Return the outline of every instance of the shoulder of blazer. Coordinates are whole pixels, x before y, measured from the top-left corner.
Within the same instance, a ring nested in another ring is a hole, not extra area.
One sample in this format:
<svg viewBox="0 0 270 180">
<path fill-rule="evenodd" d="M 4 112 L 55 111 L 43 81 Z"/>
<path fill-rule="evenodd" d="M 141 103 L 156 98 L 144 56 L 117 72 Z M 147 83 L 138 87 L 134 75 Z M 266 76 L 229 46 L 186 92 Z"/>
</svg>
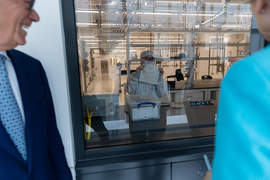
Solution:
<svg viewBox="0 0 270 180">
<path fill-rule="evenodd" d="M 18 66 L 26 70 L 31 70 L 35 69 L 39 66 L 41 66 L 41 62 L 36 59 L 20 51 L 14 49 L 12 50 L 7 51 L 7 54 L 11 60 L 14 65 L 15 66 L 19 65 Z"/>
</svg>

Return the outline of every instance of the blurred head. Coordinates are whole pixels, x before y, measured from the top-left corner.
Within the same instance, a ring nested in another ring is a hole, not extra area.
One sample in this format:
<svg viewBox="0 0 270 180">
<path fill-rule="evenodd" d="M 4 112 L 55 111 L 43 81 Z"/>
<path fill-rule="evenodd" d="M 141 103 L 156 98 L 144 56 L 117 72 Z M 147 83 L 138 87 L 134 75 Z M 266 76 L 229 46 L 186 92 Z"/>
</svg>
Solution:
<svg viewBox="0 0 270 180">
<path fill-rule="evenodd" d="M 254 15 L 257 21 L 258 27 L 260 32 L 264 37 L 266 40 L 270 41 L 270 0 L 252 0 L 250 1 L 251 5 L 251 8 Z"/>
<path fill-rule="evenodd" d="M 155 61 L 154 55 L 153 51 L 147 50 L 141 53 L 141 64 L 149 64 L 154 65 Z"/>
<path fill-rule="evenodd" d="M 24 45 L 26 42 L 25 38 L 27 33 L 24 29 L 28 29 L 31 25 L 32 22 L 37 22 L 39 21 L 39 17 L 35 10 L 32 9 L 35 0 L 0 0 L 0 50 L 7 50 L 15 48 L 18 45 Z"/>
</svg>

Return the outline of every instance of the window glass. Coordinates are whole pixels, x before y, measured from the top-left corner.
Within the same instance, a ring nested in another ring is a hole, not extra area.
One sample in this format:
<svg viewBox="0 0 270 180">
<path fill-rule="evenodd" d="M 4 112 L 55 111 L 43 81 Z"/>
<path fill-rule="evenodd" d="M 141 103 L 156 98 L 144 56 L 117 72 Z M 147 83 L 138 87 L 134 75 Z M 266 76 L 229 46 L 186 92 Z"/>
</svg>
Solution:
<svg viewBox="0 0 270 180">
<path fill-rule="evenodd" d="M 232 58 L 243 58 L 249 55 L 252 13 L 247 1 L 229 0 L 198 0 L 194 1 L 148 0 L 75 0 L 75 5 L 80 75 L 81 93 L 83 114 L 85 145 L 86 149 L 102 147 L 178 139 L 214 135 L 221 80 L 232 65 L 228 60 Z"/>
</svg>

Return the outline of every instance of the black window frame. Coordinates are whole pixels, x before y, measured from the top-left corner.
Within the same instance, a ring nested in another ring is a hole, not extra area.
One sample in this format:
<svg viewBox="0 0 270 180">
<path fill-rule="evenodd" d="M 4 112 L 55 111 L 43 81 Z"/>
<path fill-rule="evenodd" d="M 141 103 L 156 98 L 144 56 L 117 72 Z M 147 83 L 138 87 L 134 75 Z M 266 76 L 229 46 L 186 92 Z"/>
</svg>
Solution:
<svg viewBox="0 0 270 180">
<path fill-rule="evenodd" d="M 203 148 L 207 148 L 214 152 L 214 140 L 215 136 L 210 136 L 194 138 L 170 140 L 166 141 L 137 144 L 125 145 L 121 145 L 113 147 L 106 147 L 87 150 L 85 147 L 83 131 L 82 110 L 81 103 L 82 105 L 81 97 L 79 63 L 78 49 L 77 38 L 77 34 L 75 10 L 75 5 L 74 0 L 62 0 L 61 2 L 64 34 L 65 48 L 65 52 L 67 63 L 68 80 L 70 97 L 71 113 L 73 131 L 75 155 L 75 161 L 78 162 L 108 158 L 123 157 L 131 157 L 131 155 L 146 154 L 150 154 L 164 152 L 167 154 L 176 150 L 184 149 Z"/>
</svg>

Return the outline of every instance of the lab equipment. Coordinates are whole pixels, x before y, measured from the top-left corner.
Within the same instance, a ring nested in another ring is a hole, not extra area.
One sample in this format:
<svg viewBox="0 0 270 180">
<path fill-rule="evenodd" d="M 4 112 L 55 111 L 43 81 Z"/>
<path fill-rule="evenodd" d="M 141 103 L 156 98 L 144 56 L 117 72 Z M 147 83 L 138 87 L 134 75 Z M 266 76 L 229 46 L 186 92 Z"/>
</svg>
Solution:
<svg viewBox="0 0 270 180">
<path fill-rule="evenodd" d="M 82 106 L 84 107 L 88 106 L 88 109 L 91 111 L 95 110 L 94 115 L 93 113 L 92 117 L 105 116 L 111 116 L 116 115 L 119 111 L 119 94 L 101 94 L 99 95 L 86 95 L 82 96 Z M 86 111 L 82 113 L 84 118 L 88 118 Z"/>
<path fill-rule="evenodd" d="M 182 58 L 185 58 L 186 56 L 186 54 L 182 53 L 178 55 Z"/>
<path fill-rule="evenodd" d="M 202 177 L 203 175 L 203 162 L 202 164 L 196 175 L 198 176 L 196 177 Z"/>
<path fill-rule="evenodd" d="M 178 81 L 184 80 L 184 77 L 181 71 L 181 69 L 177 69 L 175 72 L 175 75 L 167 76 L 167 80 L 169 78 L 176 78 L 177 82 Z"/>
<path fill-rule="evenodd" d="M 204 75 L 200 78 L 205 79 L 213 79 L 212 76 L 208 75 Z"/>
<path fill-rule="evenodd" d="M 92 124 L 91 126 L 92 123 L 91 118 L 94 113 L 95 113 L 96 109 L 92 110 L 89 112 L 88 106 L 85 106 L 87 116 L 88 122 L 88 123 L 86 123 L 85 119 L 84 122 L 84 132 L 85 140 L 89 140 L 91 135 L 91 128 Z M 89 124 L 88 125 L 88 131 L 86 131 L 86 124 Z"/>
<path fill-rule="evenodd" d="M 160 118 L 160 107 L 161 103 L 160 100 L 156 99 L 150 95 L 127 95 L 125 98 L 125 110 L 131 118 L 132 121 L 151 120 L 158 119 Z"/>
<path fill-rule="evenodd" d="M 192 106 L 196 106 L 195 105 L 197 106 L 204 105 L 213 105 L 215 104 L 210 102 L 212 101 L 190 101 L 190 105 Z"/>
<path fill-rule="evenodd" d="M 194 105 L 190 105 L 190 102 L 185 102 L 183 103 L 185 107 L 186 115 L 190 126 L 194 125 L 199 128 L 200 127 L 206 127 L 207 124 L 207 127 L 214 127 L 216 122 L 215 120 L 215 116 L 217 113 L 217 105 L 216 101 L 212 101 L 213 105 L 212 106 L 209 102 L 209 105 L 198 105 L 200 106 Z M 206 103 L 208 102 L 206 101 L 205 101 Z M 206 112 L 208 113 L 205 113 Z"/>
<path fill-rule="evenodd" d="M 123 63 L 122 65 L 119 61 L 116 65 L 117 65 L 117 68 L 119 71 L 118 75 L 119 79 L 119 93 L 123 92 L 122 91 L 121 89 L 124 85 L 125 84 L 121 84 L 121 74 L 122 76 L 121 71 L 122 67 Z"/>
</svg>

